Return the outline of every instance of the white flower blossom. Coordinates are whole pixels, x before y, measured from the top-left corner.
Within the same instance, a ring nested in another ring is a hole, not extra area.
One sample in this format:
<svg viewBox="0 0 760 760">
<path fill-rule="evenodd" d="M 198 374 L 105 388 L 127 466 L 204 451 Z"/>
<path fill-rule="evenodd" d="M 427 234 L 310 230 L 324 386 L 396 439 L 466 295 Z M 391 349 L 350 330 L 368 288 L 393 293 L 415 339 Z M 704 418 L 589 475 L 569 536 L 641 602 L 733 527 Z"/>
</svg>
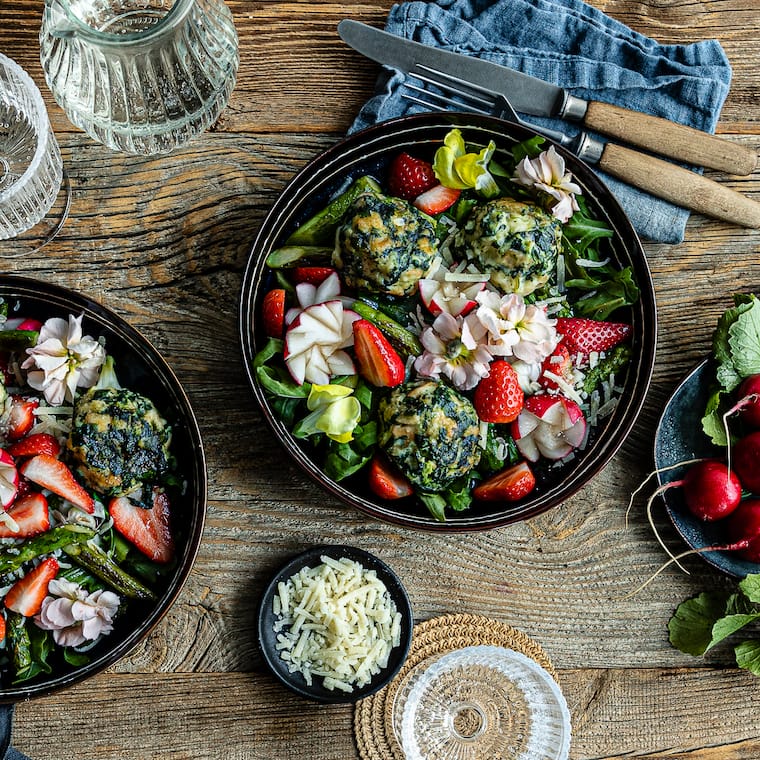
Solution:
<svg viewBox="0 0 760 760">
<path fill-rule="evenodd" d="M 21 366 L 28 370 L 27 383 L 36 390 L 42 391 L 47 402 L 54 406 L 59 406 L 66 400 L 73 401 L 77 387 L 88 388 L 96 384 L 101 366 L 105 360 L 106 355 L 104 347 L 92 337 L 83 335 L 82 328 L 82 315 L 76 317 L 69 315 L 68 322 L 61 318 L 52 318 L 46 321 L 40 330 L 37 345 L 27 349 L 28 357 Z"/>
<path fill-rule="evenodd" d="M 530 188 L 535 188 L 546 193 L 557 201 L 552 208 L 552 214 L 563 222 L 567 222 L 573 214 L 579 207 L 575 198 L 575 194 L 581 194 L 581 189 L 579 185 L 572 181 L 572 174 L 566 171 L 564 159 L 556 151 L 552 145 L 548 151 L 544 151 L 535 159 L 524 158 L 515 169 L 515 174 L 512 179 L 517 183 Z"/>
<path fill-rule="evenodd" d="M 473 312 L 465 317 L 455 317 L 443 311 L 435 320 L 432 326 L 425 329 L 420 337 L 421 342 L 425 350 L 415 361 L 415 369 L 420 375 L 435 379 L 443 375 L 449 378 L 454 386 L 460 390 L 468 390 L 474 388 L 482 378 L 488 375 L 490 363 L 493 357 L 486 344 L 487 334 L 484 326 Z"/>
<path fill-rule="evenodd" d="M 44 630 L 52 630 L 54 640 L 57 645 L 75 647 L 109 633 L 113 630 L 113 618 L 118 610 L 120 602 L 119 597 L 111 591 L 101 590 L 89 593 L 78 584 L 62 578 L 56 578 L 51 581 L 48 587 L 48 594 L 43 601 L 41 610 L 34 618 L 36 625 Z"/>
<path fill-rule="evenodd" d="M 476 298 L 479 305 L 475 314 L 486 330 L 488 350 L 494 355 L 516 358 L 530 364 L 540 363 L 554 351 L 558 339 L 555 327 L 556 321 L 548 317 L 544 308 L 535 304 L 527 305 L 521 295 L 516 294 L 502 295 L 490 290 L 483 290 Z"/>
</svg>

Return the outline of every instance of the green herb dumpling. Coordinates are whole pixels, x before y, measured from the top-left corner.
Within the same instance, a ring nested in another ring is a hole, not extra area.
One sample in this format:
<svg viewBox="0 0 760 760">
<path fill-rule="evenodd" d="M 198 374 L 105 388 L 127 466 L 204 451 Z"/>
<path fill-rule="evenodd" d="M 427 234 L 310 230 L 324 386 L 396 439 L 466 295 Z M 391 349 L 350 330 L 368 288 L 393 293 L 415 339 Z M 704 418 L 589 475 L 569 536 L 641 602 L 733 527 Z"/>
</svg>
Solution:
<svg viewBox="0 0 760 760">
<path fill-rule="evenodd" d="M 474 208 L 461 229 L 456 234 L 452 244 L 455 256 L 472 260 L 481 271 L 490 273 L 492 284 L 505 292 L 527 295 L 547 283 L 556 269 L 557 259 L 561 249 L 562 223 L 537 205 L 504 197 L 490 201 Z"/>
<path fill-rule="evenodd" d="M 405 200 L 373 193 L 366 193 L 357 198 L 346 213 L 343 224 L 338 228 L 333 256 L 333 265 L 339 269 L 344 280 L 350 287 L 401 296 L 413 293 L 419 280 L 428 274 L 438 253 L 437 240 L 433 221 Z"/>
<path fill-rule="evenodd" d="M 412 483 L 424 491 L 441 491 L 453 481 L 471 471 L 479 462 L 481 451 L 479 443 L 479 420 L 472 403 L 465 397 L 443 382 L 426 380 L 406 383 L 395 388 L 379 405 L 380 429 L 379 445 Z"/>
<path fill-rule="evenodd" d="M 157 483 L 169 473 L 171 461 L 169 451 L 171 440 L 171 428 L 161 416 L 151 400 L 135 392 L 121 388 L 92 388 L 80 397 L 75 405 L 71 431 L 67 443 L 67 451 L 70 461 L 89 487 L 104 496 L 117 496 L 133 492 L 143 483 Z"/>
</svg>

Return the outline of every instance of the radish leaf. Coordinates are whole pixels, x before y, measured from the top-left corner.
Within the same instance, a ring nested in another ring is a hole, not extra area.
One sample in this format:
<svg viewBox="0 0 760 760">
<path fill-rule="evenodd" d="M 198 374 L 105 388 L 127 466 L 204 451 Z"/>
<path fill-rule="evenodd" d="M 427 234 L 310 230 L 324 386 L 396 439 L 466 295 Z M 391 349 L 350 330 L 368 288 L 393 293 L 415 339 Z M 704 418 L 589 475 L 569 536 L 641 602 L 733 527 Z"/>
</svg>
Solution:
<svg viewBox="0 0 760 760">
<path fill-rule="evenodd" d="M 696 656 L 702 655 L 709 647 L 713 638 L 712 631 L 715 624 L 724 615 L 726 608 L 726 600 L 725 596 L 702 592 L 697 596 L 682 602 L 678 607 L 668 624 L 669 638 L 672 645 L 681 651 Z"/>
<path fill-rule="evenodd" d="M 760 641 L 755 640 L 753 641 L 745 641 L 735 647 L 735 652 L 737 664 L 740 668 L 747 670 L 757 676 L 760 676 Z"/>
</svg>

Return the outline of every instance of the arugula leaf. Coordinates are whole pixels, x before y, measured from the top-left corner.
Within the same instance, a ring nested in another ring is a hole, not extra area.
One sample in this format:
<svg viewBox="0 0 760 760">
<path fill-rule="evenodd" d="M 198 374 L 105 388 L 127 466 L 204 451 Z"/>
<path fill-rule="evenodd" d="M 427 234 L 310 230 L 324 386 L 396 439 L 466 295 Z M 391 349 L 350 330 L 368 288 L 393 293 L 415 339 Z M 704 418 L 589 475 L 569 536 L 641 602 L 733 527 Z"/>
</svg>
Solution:
<svg viewBox="0 0 760 760">
<path fill-rule="evenodd" d="M 702 592 L 697 596 L 682 602 L 677 608 L 668 625 L 670 643 L 682 652 L 696 656 L 703 655 L 712 642 L 714 624 L 725 614 L 727 600 L 724 596 Z"/>
</svg>

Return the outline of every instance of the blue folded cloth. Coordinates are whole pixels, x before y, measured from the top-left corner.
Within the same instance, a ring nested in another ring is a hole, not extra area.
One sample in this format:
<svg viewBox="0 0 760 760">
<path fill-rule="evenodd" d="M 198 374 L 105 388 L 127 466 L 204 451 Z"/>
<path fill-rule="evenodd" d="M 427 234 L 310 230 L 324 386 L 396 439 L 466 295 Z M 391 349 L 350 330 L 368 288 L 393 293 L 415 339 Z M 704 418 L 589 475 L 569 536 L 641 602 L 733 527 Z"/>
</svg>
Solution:
<svg viewBox="0 0 760 760">
<path fill-rule="evenodd" d="M 579 0 L 440 0 L 436 4 L 414 1 L 392 6 L 385 29 L 391 33 L 430 45 L 496 62 L 569 89 L 576 96 L 590 100 L 597 100 L 649 113 L 713 133 L 730 86 L 731 68 L 722 48 L 715 39 L 684 45 L 661 45 Z M 617 198 L 641 236 L 652 241 L 672 243 L 682 242 L 689 212 L 648 195 L 606 175 L 601 175 Z M 376 94 L 361 109 L 350 132 L 399 116 L 425 110 L 403 98 L 400 87 L 405 75 L 386 70 L 378 80 Z M 556 120 L 527 117 L 535 123 L 553 127 L 571 135 L 579 132 L 579 126 Z"/>
</svg>

